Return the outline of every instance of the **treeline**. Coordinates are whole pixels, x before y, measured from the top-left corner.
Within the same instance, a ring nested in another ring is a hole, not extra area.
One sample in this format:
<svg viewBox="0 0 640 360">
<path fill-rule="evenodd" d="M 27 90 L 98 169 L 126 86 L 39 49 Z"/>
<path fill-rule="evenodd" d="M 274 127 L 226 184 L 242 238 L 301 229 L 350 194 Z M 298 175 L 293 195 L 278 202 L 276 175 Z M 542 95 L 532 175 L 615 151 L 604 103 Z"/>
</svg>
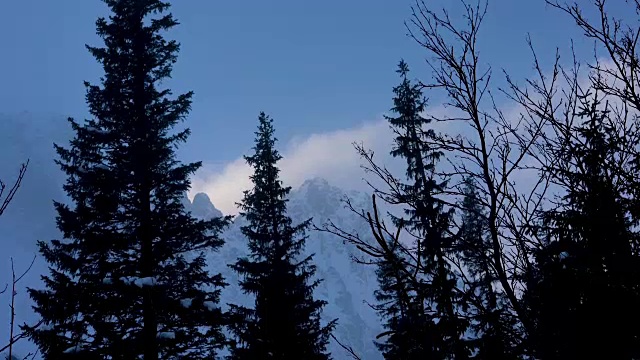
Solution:
<svg viewBox="0 0 640 360">
<path fill-rule="evenodd" d="M 376 268 L 379 284 L 374 307 L 386 330 L 372 341 L 387 360 L 436 359 L 640 359 L 640 267 L 638 222 L 640 218 L 640 70 L 636 45 L 640 30 L 609 16 L 603 0 L 584 5 L 548 4 L 567 15 L 605 55 L 583 65 L 574 57 L 567 67 L 559 59 L 547 70 L 533 56 L 537 77 L 521 85 L 507 75 L 508 88 L 500 90 L 521 112 L 515 117 L 503 109 L 492 92 L 490 68 L 482 67 L 477 44 L 487 3 L 463 3 L 463 24 L 457 24 L 448 12 L 435 12 L 419 0 L 407 25 L 411 37 L 425 50 L 431 78 L 412 80 L 407 62 L 400 61 L 389 124 L 395 136 L 391 154 L 405 162 L 405 174 L 393 174 L 362 145 L 355 145 L 373 178 L 373 211 L 367 212 L 347 204 L 370 224 L 371 233 L 354 234 L 330 222 L 315 230 L 331 232 L 355 245 L 360 252 L 357 261 Z M 242 228 L 251 254 L 228 265 L 241 276 L 240 284 L 227 284 L 221 274 L 208 273 L 204 255 L 224 245 L 223 232 L 233 218 L 195 219 L 180 203 L 200 163 L 180 163 L 174 149 L 187 140 L 190 130 L 177 128 L 190 111 L 192 92 L 175 96 L 161 82 L 170 76 L 180 45 L 161 35 L 178 24 L 161 0 L 104 0 L 112 12 L 108 19 L 100 18 L 95 25 L 105 47 L 87 47 L 105 71 L 99 85 L 86 83 L 86 100 L 92 118 L 81 122 L 69 119 L 75 135 L 68 145 L 56 145 L 57 163 L 67 176 L 64 187 L 70 202 L 55 202 L 62 239 L 39 241 L 39 251 L 50 266 L 42 289 L 28 289 L 41 322 L 22 326 L 22 336 L 32 339 L 45 359 L 211 359 L 224 356 L 230 359 L 331 359 L 327 347 L 337 320 L 322 322 L 321 315 L 326 302 L 313 296 L 318 283 L 312 256 L 303 255 L 306 235 L 312 226 L 311 219 L 295 225 L 287 214 L 288 187 L 280 181 L 273 121 L 261 112 L 252 155 L 244 157 L 253 170 L 252 185 L 238 205 L 247 222 Z M 255 301 L 251 307 L 232 305 L 224 311 L 218 299 L 226 286 L 238 286 Z M 445 94 L 450 110 L 444 117 L 430 114 L 425 97 L 431 92 Z M 460 134 L 439 130 L 433 125 L 454 123 L 467 127 Z M 598 18 L 587 18 L 582 8 L 594 5 Z M 403 212 L 385 213 L 379 209 L 380 201 Z M 640 2 L 625 2 L 631 13 L 640 13 Z M 359 359 L 357 352 L 342 343 L 349 356 Z"/>
</svg>

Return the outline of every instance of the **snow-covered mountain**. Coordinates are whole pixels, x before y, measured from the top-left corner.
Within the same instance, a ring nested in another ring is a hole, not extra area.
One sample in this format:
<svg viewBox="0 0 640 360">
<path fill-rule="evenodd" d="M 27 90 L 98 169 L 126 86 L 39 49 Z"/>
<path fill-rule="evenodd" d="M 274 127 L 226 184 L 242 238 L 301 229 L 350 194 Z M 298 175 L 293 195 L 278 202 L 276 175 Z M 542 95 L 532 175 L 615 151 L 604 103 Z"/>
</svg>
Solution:
<svg viewBox="0 0 640 360">
<path fill-rule="evenodd" d="M 324 280 L 316 290 L 316 297 L 327 301 L 328 305 L 324 308 L 323 317 L 327 321 L 337 318 L 338 322 L 334 335 L 344 344 L 352 347 L 361 358 L 374 360 L 382 358 L 373 344 L 374 337 L 382 331 L 376 314 L 367 303 L 373 302 L 373 293 L 377 286 L 373 267 L 353 263 L 350 255 L 357 253 L 357 249 L 329 233 L 310 230 L 305 252 L 315 254 L 314 261 L 317 266 L 317 276 Z M 356 208 L 370 209 L 370 195 L 358 192 L 346 192 L 329 184 L 326 180 L 319 178 L 306 181 L 300 188 L 291 191 L 288 212 L 295 223 L 312 218 L 315 225 L 320 226 L 330 218 L 338 227 L 349 231 L 353 230 L 364 236 L 368 235 L 368 226 L 362 219 L 345 207 L 341 200 L 347 195 Z M 222 272 L 230 285 L 223 291 L 222 302 L 249 305 L 252 299 L 241 292 L 238 287 L 238 276 L 226 266 L 247 253 L 246 241 L 240 231 L 243 219 L 238 217 L 224 234 L 226 243 L 220 252 L 212 253 L 208 259 L 212 271 Z M 196 194 L 192 203 L 185 197 L 185 204 L 193 215 L 204 218 L 218 216 L 222 213 L 214 207 L 206 194 Z M 348 359 L 349 355 L 336 343 L 332 341 L 330 349 L 335 360 Z"/>
</svg>

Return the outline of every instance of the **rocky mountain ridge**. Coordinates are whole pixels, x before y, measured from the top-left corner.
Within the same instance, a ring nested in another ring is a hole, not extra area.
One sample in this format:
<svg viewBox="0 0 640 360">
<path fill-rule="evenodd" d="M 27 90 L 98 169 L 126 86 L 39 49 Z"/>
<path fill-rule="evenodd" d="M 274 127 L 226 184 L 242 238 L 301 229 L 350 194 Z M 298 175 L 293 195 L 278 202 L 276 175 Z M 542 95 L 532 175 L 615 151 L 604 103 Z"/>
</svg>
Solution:
<svg viewBox="0 0 640 360">
<path fill-rule="evenodd" d="M 317 267 L 317 277 L 324 279 L 315 292 L 316 297 L 328 301 L 323 313 L 323 319 L 327 321 L 337 318 L 339 322 L 333 334 L 344 344 L 352 347 L 361 358 L 374 360 L 382 358 L 373 343 L 374 337 L 382 331 L 375 311 L 368 305 L 374 301 L 373 293 L 377 287 L 377 282 L 374 267 L 353 263 L 351 255 L 359 251 L 331 233 L 309 230 L 306 245 L 305 254 L 314 254 L 314 262 Z M 355 232 L 367 236 L 369 229 L 365 221 L 348 209 L 342 201 L 345 196 L 349 197 L 356 208 L 369 209 L 371 199 L 369 195 L 361 192 L 346 192 L 329 184 L 326 180 L 318 178 L 305 181 L 299 188 L 292 191 L 289 198 L 288 212 L 295 224 L 313 217 L 313 223 L 319 227 L 329 219 L 342 229 Z M 211 271 L 222 272 L 230 285 L 222 291 L 222 304 L 229 303 L 251 305 L 252 299 L 241 292 L 237 285 L 238 276 L 226 266 L 247 253 L 246 241 L 240 230 L 245 220 L 241 217 L 236 217 L 233 224 L 223 234 L 226 242 L 220 252 L 210 254 L 209 261 Z M 209 218 L 223 214 L 215 207 L 206 194 L 200 193 L 195 195 L 192 202 L 185 197 L 185 206 L 194 215 L 201 218 Z M 333 340 L 329 347 L 334 359 L 338 360 L 350 358 L 344 349 Z"/>
</svg>

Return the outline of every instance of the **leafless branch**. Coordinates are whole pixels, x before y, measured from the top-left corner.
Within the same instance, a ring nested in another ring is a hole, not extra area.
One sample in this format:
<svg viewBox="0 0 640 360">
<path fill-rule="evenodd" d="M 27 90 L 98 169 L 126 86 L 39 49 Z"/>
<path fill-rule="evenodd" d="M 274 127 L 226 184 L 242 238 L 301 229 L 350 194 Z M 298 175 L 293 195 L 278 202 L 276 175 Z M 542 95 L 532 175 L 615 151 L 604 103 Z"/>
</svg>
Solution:
<svg viewBox="0 0 640 360">
<path fill-rule="evenodd" d="M 2 215 L 12 200 L 21 184 L 29 163 L 29 159 L 23 164 L 21 166 L 18 175 L 18 177 L 11 187 L 6 195 L 3 194 L 7 189 L 7 184 L 0 179 L 0 215 Z"/>
<path fill-rule="evenodd" d="M 480 26 L 486 13 L 486 2 L 477 1 L 474 5 L 462 0 L 465 26 L 457 26 L 447 10 L 438 13 L 430 9 L 424 1 L 418 0 L 415 4 L 411 21 L 407 25 L 410 36 L 428 52 L 427 65 L 432 71 L 432 80 L 423 82 L 424 88 L 444 91 L 448 99 L 447 105 L 457 112 L 454 116 L 431 117 L 438 122 L 463 121 L 469 128 L 464 133 L 453 135 L 442 133 L 433 139 L 431 146 L 442 150 L 450 160 L 451 170 L 442 170 L 440 175 L 451 178 L 473 178 L 487 210 L 491 242 L 492 268 L 514 312 L 527 332 L 532 332 L 533 324 L 519 300 L 518 289 L 522 287 L 517 279 L 529 256 L 529 239 L 525 230 L 537 210 L 546 189 L 545 182 L 539 182 L 525 196 L 515 181 L 516 175 L 528 171 L 527 165 L 548 121 L 547 117 L 520 115 L 517 119 L 501 110 L 490 91 L 491 67 L 486 67 L 483 71 L 478 55 L 477 42 Z M 534 53 L 534 61 L 540 80 L 528 84 L 544 94 L 554 94 L 558 77 L 557 61 L 551 77 L 547 79 Z M 537 101 L 535 105 L 546 112 L 554 105 L 549 100 L 552 96 Z M 526 91 L 512 96 L 529 96 Z M 514 83 L 507 77 L 509 84 Z"/>
<path fill-rule="evenodd" d="M 331 338 L 339 344 L 349 355 L 352 359 L 356 360 L 360 360 L 362 359 L 358 356 L 353 348 L 344 344 L 337 339 L 333 334 L 330 334 Z"/>
</svg>

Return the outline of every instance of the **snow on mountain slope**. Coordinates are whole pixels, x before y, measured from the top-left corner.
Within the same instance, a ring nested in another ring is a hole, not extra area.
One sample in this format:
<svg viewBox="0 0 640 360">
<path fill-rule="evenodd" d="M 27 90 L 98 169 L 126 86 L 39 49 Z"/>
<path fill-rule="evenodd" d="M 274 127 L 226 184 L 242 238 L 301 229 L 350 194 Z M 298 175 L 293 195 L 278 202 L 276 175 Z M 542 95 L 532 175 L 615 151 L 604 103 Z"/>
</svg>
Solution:
<svg viewBox="0 0 640 360">
<path fill-rule="evenodd" d="M 209 198 L 205 193 L 199 193 L 194 196 L 193 201 L 191 205 L 191 211 L 201 217 L 209 219 L 211 218 L 223 216 L 222 212 L 214 207 Z"/>
<path fill-rule="evenodd" d="M 373 303 L 373 293 L 377 286 L 377 282 L 373 267 L 356 264 L 351 260 L 351 254 L 357 254 L 358 250 L 330 233 L 309 230 L 305 253 L 315 253 L 314 261 L 317 266 L 317 276 L 324 280 L 316 290 L 316 297 L 328 301 L 323 313 L 324 320 L 339 319 L 334 334 L 342 343 L 353 348 L 362 359 L 382 359 L 373 343 L 374 337 L 382 331 L 376 314 L 367 303 Z M 330 218 L 340 228 L 367 236 L 369 227 L 360 217 L 345 208 L 341 201 L 347 194 L 356 208 L 370 209 L 370 195 L 358 192 L 346 192 L 329 184 L 324 179 L 317 178 L 307 181 L 298 189 L 291 191 L 288 212 L 295 224 L 311 217 L 318 228 Z M 208 260 L 212 271 L 222 272 L 230 285 L 222 292 L 222 304 L 230 303 L 250 305 L 253 299 L 243 294 L 237 285 L 238 276 L 226 266 L 247 253 L 246 241 L 239 230 L 245 220 L 238 217 L 224 234 L 225 244 L 220 252 L 211 254 Z M 207 218 L 221 214 L 211 203 L 205 194 L 197 194 L 192 205 L 185 198 L 185 203 L 195 216 Z M 335 360 L 349 359 L 349 355 L 336 343 L 332 341 L 330 350 Z"/>
</svg>

